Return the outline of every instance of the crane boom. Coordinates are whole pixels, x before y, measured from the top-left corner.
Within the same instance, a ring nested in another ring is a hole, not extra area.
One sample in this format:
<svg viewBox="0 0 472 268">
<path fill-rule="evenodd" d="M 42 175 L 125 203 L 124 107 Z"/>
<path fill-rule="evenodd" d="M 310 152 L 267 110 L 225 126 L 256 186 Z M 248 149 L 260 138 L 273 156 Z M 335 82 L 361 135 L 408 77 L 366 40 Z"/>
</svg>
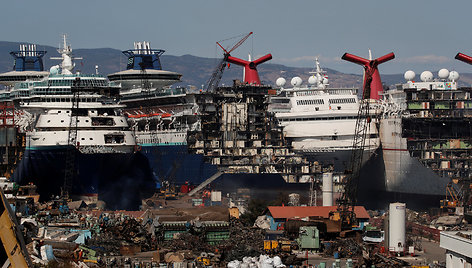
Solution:
<svg viewBox="0 0 472 268">
<path fill-rule="evenodd" d="M 217 45 L 224 51 L 224 55 L 222 60 L 220 61 L 215 70 L 210 78 L 207 83 L 206 91 L 212 92 L 212 91 L 216 90 L 221 79 L 224 71 L 226 67 L 226 62 L 232 51 L 233 51 L 245 42 L 249 36 L 253 34 L 253 32 L 250 32 L 250 33 L 246 35 L 235 44 L 232 48 L 228 50 L 223 47 L 220 43 L 220 41 L 216 42 Z"/>
<path fill-rule="evenodd" d="M 352 226 L 356 221 L 354 209 L 357 202 L 357 193 L 361 169 L 363 162 L 364 148 L 369 127 L 372 119 L 370 113 L 370 104 L 372 100 L 378 100 L 383 90 L 378 69 L 378 65 L 394 58 L 394 54 L 390 53 L 376 59 L 365 59 L 361 57 L 347 53 L 342 56 L 342 59 L 358 64 L 363 65 L 364 69 L 364 79 L 363 90 L 356 121 L 355 129 L 348 173 L 348 175 L 343 179 L 344 189 L 340 199 L 338 199 L 338 210 L 342 228 Z"/>
</svg>

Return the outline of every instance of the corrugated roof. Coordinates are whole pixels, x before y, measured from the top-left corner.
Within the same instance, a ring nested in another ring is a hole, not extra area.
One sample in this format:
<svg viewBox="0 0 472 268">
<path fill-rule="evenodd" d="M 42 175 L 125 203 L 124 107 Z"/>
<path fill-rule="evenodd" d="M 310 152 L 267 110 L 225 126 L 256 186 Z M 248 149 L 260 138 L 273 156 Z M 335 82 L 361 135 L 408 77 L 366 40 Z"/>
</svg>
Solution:
<svg viewBox="0 0 472 268">
<path fill-rule="evenodd" d="M 273 218 L 287 218 L 285 219 L 294 218 L 319 217 L 325 218 L 329 218 L 329 213 L 337 210 L 337 206 L 325 206 L 327 207 L 319 206 L 269 206 L 268 208 Z M 370 218 L 366 210 L 363 206 L 356 206 L 354 209 L 357 218 L 366 219 Z"/>
</svg>

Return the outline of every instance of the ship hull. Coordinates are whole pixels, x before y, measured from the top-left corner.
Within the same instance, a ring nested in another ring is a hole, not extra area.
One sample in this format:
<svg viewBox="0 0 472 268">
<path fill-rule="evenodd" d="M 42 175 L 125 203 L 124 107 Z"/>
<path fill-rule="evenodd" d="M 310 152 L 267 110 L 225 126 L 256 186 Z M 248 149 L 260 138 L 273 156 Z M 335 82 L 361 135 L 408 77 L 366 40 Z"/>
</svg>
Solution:
<svg viewBox="0 0 472 268">
<path fill-rule="evenodd" d="M 71 196 L 86 199 L 98 199 L 104 201 L 108 209 L 138 209 L 141 204 L 141 199 L 148 197 L 154 193 L 156 188 L 156 182 L 145 156 L 140 153 L 106 153 L 84 154 L 75 149 L 76 153 L 76 166 L 77 174 L 71 185 Z M 63 185 L 65 170 L 65 162 L 67 151 L 65 147 L 43 149 L 27 149 L 13 176 L 15 182 L 22 184 L 35 183 L 42 200 L 47 200 L 52 196 L 59 196 Z"/>
<path fill-rule="evenodd" d="M 178 145 L 142 145 L 141 151 L 147 158 L 155 176 L 161 180 L 167 180 L 176 185 L 181 185 L 187 182 L 194 185 L 198 185 L 216 173 L 218 169 L 216 165 L 210 164 L 205 162 L 203 155 L 199 154 L 189 154 L 186 144 L 180 144 Z M 272 174 L 266 173 L 262 174 L 240 173 L 227 173 L 220 176 L 218 179 L 211 183 L 211 187 L 226 192 L 235 192 L 239 188 L 247 188 L 251 189 L 251 194 L 260 198 L 273 198 L 280 192 L 293 192 L 302 191 L 308 195 L 309 184 L 305 183 L 287 183 L 280 174 Z"/>
</svg>

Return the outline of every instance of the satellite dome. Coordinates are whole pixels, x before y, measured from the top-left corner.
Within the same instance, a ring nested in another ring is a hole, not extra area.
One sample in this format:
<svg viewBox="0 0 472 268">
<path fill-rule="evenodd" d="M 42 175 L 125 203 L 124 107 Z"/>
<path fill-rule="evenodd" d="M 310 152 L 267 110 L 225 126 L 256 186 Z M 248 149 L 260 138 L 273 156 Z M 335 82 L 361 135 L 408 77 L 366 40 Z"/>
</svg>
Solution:
<svg viewBox="0 0 472 268">
<path fill-rule="evenodd" d="M 297 87 L 299 87 L 302 83 L 303 82 L 301 78 L 299 77 L 293 77 L 291 80 L 291 82 L 292 86 Z"/>
<path fill-rule="evenodd" d="M 449 74 L 449 80 L 453 81 L 457 81 L 459 78 L 460 77 L 458 72 L 455 71 L 451 71 Z"/>
<path fill-rule="evenodd" d="M 414 71 L 410 70 L 409 70 L 405 72 L 404 76 L 405 80 L 409 81 L 413 81 L 413 79 L 414 79 L 416 75 Z"/>
<path fill-rule="evenodd" d="M 444 69 L 439 70 L 438 75 L 440 79 L 447 79 L 449 76 L 449 71 L 447 69 L 443 68 Z"/>
<path fill-rule="evenodd" d="M 312 85 L 317 83 L 318 81 L 317 82 L 317 77 L 313 76 L 310 76 L 308 80 L 308 83 Z"/>
<path fill-rule="evenodd" d="M 55 65 L 51 67 L 49 71 L 51 75 L 55 75 L 59 74 L 60 67 L 58 66 L 60 65 Z"/>
<path fill-rule="evenodd" d="M 286 80 L 283 78 L 281 77 L 276 80 L 276 84 L 278 87 L 282 87 L 286 84 Z"/>
<path fill-rule="evenodd" d="M 420 77 L 423 82 L 431 82 L 433 79 L 433 74 L 429 71 L 425 71 L 421 73 Z"/>
<path fill-rule="evenodd" d="M 326 85 L 330 82 L 329 81 L 328 78 L 324 77 L 323 80 L 323 84 Z"/>
</svg>

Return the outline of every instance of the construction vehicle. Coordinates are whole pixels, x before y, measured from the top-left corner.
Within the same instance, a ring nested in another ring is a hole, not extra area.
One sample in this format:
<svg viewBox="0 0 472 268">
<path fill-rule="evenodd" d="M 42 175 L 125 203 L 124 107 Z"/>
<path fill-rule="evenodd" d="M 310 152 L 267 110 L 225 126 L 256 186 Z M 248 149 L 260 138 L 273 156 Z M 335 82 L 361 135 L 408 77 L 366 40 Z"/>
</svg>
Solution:
<svg viewBox="0 0 472 268">
<path fill-rule="evenodd" d="M 13 212 L 10 205 L 6 199 L 2 189 L 0 189 L 1 196 L 0 213 L 0 238 L 3 246 L 0 249 L 0 263 L 1 267 L 33 267 L 30 257 L 26 248 L 24 240 L 14 213 Z"/>
<path fill-rule="evenodd" d="M 447 184 L 446 191 L 445 199 L 441 200 L 440 201 L 440 208 L 445 211 L 447 211 L 453 213 L 455 212 L 456 208 L 462 206 L 462 201 L 461 203 L 459 194 L 454 188 L 451 182 Z"/>
<path fill-rule="evenodd" d="M 264 251 L 268 254 L 276 254 L 285 252 L 286 253 L 291 253 L 293 249 L 297 249 L 299 247 L 298 246 L 296 242 L 285 239 L 280 239 L 276 240 L 264 240 Z"/>
<path fill-rule="evenodd" d="M 341 228 L 344 230 L 349 230 L 356 225 L 356 217 L 354 211 L 354 207 L 357 201 L 357 192 L 362 164 L 366 137 L 372 118 L 370 111 L 370 104 L 372 100 L 378 100 L 383 90 L 383 88 L 378 70 L 378 65 L 394 58 L 394 53 L 390 53 L 376 59 L 372 59 L 371 53 L 369 49 L 369 59 L 364 58 L 347 53 L 342 56 L 342 59 L 364 66 L 364 79 L 362 97 L 360 101 L 358 113 L 356 122 L 350 161 L 350 168 L 346 171 L 347 177 L 343 180 L 344 188 L 341 198 L 337 200 L 337 210 L 333 216 L 341 221 Z"/>
</svg>

